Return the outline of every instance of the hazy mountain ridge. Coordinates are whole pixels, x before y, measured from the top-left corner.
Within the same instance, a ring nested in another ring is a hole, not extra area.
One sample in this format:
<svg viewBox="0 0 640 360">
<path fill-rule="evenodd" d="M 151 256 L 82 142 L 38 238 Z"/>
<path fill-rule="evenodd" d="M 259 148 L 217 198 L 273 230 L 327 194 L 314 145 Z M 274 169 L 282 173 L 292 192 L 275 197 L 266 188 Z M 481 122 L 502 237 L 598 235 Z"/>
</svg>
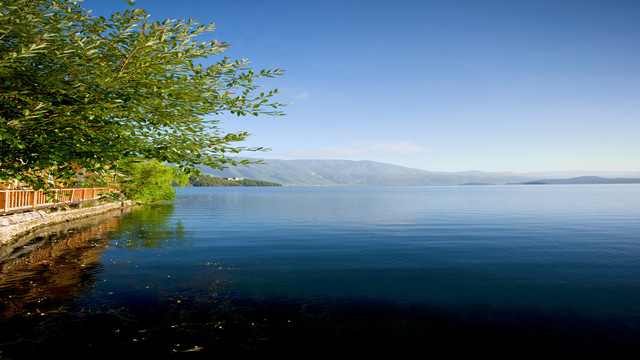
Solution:
<svg viewBox="0 0 640 360">
<path fill-rule="evenodd" d="M 202 168 L 204 173 L 222 177 L 240 177 L 264 180 L 289 185 L 456 185 L 481 179 L 486 183 L 486 178 L 475 174 L 463 173 L 439 173 L 370 161 L 332 160 L 268 160 L 267 164 L 228 168 L 222 171 L 208 168 Z M 516 176 L 509 176 L 499 180 L 503 183 L 534 180 L 536 179 Z"/>
<path fill-rule="evenodd" d="M 564 172 L 530 173 L 519 174 L 510 172 L 491 172 L 473 171 L 451 172 L 436 172 L 371 161 L 335 160 L 287 160 L 271 159 L 262 164 L 227 168 L 221 171 L 209 168 L 202 168 L 203 173 L 221 177 L 240 177 L 273 182 L 286 185 L 304 185 L 391 186 L 444 185 L 487 184 L 518 184 L 530 182 L 562 183 L 562 179 L 540 180 L 546 179 L 545 175 L 573 174 L 574 177 L 594 173 L 605 176 L 606 172 Z M 617 175 L 626 174 L 630 177 L 640 177 L 640 172 L 611 172 Z M 625 179 L 615 179 L 620 182 Z"/>
</svg>

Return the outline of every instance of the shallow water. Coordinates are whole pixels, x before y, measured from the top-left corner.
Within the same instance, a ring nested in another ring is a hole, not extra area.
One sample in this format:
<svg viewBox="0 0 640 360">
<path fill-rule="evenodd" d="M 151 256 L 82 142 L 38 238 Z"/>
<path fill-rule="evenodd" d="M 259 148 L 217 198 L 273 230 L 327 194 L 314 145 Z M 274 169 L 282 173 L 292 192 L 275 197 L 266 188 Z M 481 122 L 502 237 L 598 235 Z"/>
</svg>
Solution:
<svg viewBox="0 0 640 360">
<path fill-rule="evenodd" d="M 145 207 L 110 218 L 107 228 L 104 221 L 34 240 L 38 251 L 17 251 L 1 264 L 0 297 L 3 303 L 0 354 L 8 359 L 59 352 L 85 355 L 135 353 L 160 356 L 186 351 L 204 355 L 249 358 L 275 354 L 287 358 L 409 354 L 413 351 L 502 352 L 513 348 L 546 351 L 640 350 L 640 185 L 565 186 L 370 187 L 191 188 L 178 189 L 177 200 L 168 205 Z"/>
</svg>

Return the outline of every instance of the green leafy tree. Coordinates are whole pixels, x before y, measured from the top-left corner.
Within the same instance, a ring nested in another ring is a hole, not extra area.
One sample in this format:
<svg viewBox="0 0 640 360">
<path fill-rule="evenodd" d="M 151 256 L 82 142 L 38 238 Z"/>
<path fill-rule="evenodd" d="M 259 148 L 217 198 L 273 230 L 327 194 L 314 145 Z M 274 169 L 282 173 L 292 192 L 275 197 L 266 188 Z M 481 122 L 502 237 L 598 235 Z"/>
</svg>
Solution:
<svg viewBox="0 0 640 360">
<path fill-rule="evenodd" d="M 180 186 L 184 186 L 188 180 L 188 176 L 180 172 L 175 168 L 163 164 L 156 160 L 128 159 L 118 166 L 123 173 L 120 180 L 116 180 L 121 186 L 121 192 L 124 197 L 140 203 L 144 203 L 174 199 L 175 193 L 172 183 L 175 182 Z"/>
<path fill-rule="evenodd" d="M 201 25 L 193 21 L 152 21 L 145 10 L 138 8 L 129 0 L 127 10 L 111 14 L 109 18 L 93 16 L 73 0 L 1 0 L 0 5 L 0 179 L 18 179 L 36 188 L 48 188 L 47 179 L 72 180 L 79 168 L 97 176 L 84 180 L 104 184 L 105 174 L 117 172 L 127 158 L 139 157 L 174 164 L 183 172 L 197 173 L 196 164 L 220 168 L 249 162 L 232 160 L 234 155 L 242 151 L 256 151 L 262 148 L 246 148 L 236 144 L 248 136 L 247 132 L 224 133 L 212 117 L 223 114 L 248 115 L 280 115 L 282 103 L 272 100 L 278 89 L 263 92 L 255 80 L 281 74 L 281 70 L 252 71 L 246 59 L 233 61 L 220 55 L 210 66 L 205 60 L 221 54 L 229 45 L 218 41 L 198 42 L 196 38 L 214 29 L 213 24 Z"/>
</svg>

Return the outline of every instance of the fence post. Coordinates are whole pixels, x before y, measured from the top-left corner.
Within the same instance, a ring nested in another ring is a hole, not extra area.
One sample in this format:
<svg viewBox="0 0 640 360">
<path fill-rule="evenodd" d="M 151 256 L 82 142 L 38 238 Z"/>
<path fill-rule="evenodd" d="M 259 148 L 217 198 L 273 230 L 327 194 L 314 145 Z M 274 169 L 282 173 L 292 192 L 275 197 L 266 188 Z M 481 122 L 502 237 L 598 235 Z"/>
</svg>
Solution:
<svg viewBox="0 0 640 360">
<path fill-rule="evenodd" d="M 8 211 L 9 197 L 10 199 L 9 191 L 7 190 L 5 191 L 4 192 L 5 196 L 4 197 L 4 212 L 6 212 Z"/>
</svg>

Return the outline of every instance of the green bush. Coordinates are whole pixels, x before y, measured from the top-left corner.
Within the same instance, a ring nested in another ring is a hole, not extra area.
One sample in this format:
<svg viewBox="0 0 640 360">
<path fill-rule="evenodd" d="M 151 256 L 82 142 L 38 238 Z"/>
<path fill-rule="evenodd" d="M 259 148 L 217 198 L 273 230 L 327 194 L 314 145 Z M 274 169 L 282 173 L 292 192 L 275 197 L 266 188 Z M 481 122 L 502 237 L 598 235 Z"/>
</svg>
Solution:
<svg viewBox="0 0 640 360">
<path fill-rule="evenodd" d="M 156 160 L 129 159 L 121 164 L 119 168 L 122 173 L 118 175 L 117 180 L 121 185 L 121 192 L 126 198 L 136 202 L 143 203 L 166 200 L 173 200 L 175 197 L 175 191 L 172 184 L 176 183 L 183 186 L 187 183 L 188 178 L 175 168 L 165 165 Z"/>
</svg>

